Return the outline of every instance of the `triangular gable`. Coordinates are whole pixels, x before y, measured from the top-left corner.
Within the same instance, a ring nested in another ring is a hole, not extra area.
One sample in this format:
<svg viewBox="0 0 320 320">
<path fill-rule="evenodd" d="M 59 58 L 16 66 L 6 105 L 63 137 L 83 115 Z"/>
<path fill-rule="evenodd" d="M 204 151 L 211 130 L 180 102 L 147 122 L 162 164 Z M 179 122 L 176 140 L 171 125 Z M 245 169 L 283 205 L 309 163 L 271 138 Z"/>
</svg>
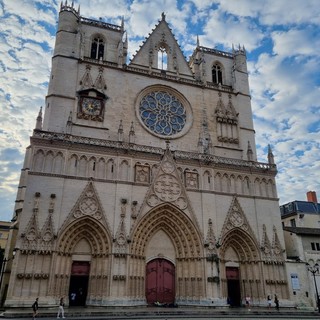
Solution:
<svg viewBox="0 0 320 320">
<path fill-rule="evenodd" d="M 219 238 L 223 239 L 231 230 L 236 229 L 240 229 L 247 233 L 254 241 L 257 244 L 256 238 L 248 221 L 244 213 L 236 196 L 235 195 L 232 201 L 227 215 L 221 232 L 221 237 Z"/>
<path fill-rule="evenodd" d="M 139 211 L 138 216 L 140 218 L 152 209 L 164 203 L 170 203 L 172 204 L 181 210 L 198 226 L 197 220 L 192 208 L 191 203 L 188 198 L 185 187 L 180 177 L 180 173 L 177 168 L 175 162 L 169 149 L 169 143 L 167 143 L 167 147 L 162 160 L 158 169 L 156 172 L 151 184 Z"/>
<path fill-rule="evenodd" d="M 44 254 L 48 254 L 52 252 L 53 248 L 54 240 L 55 236 L 54 234 L 54 230 L 52 218 L 52 212 L 49 212 L 48 218 L 45 222 L 41 231 L 41 237 L 39 243 L 39 248 L 40 252 Z"/>
<path fill-rule="evenodd" d="M 269 239 L 267 235 L 266 228 L 265 224 L 264 226 L 263 224 L 263 234 L 261 244 L 261 249 L 265 260 L 270 260 L 271 258 L 272 251 L 272 247 Z"/>
<path fill-rule="evenodd" d="M 97 192 L 91 180 L 84 189 L 68 216 L 61 229 L 62 230 L 67 226 L 73 221 L 85 217 L 90 217 L 95 219 L 101 223 L 110 231 L 110 229 L 100 200 Z"/>
<path fill-rule="evenodd" d="M 38 249 L 38 241 L 40 233 L 38 218 L 39 208 L 40 197 L 40 193 L 38 191 L 35 195 L 34 202 L 33 213 L 29 221 L 24 233 L 21 235 L 23 239 L 22 242 L 22 246 L 21 251 L 26 253 L 29 252 L 37 251 Z"/>
<path fill-rule="evenodd" d="M 150 35 L 144 42 L 140 49 L 134 56 L 131 61 L 129 65 L 136 65 L 140 67 L 145 67 L 149 69 L 150 72 L 153 69 L 162 69 L 162 66 L 158 65 L 158 54 L 162 54 L 163 51 L 167 56 L 167 68 L 163 68 L 164 70 L 176 73 L 177 75 L 182 74 L 190 76 L 194 76 L 172 32 L 167 23 L 165 19 L 165 15 L 162 13 L 162 19 L 155 28 Z"/>
<path fill-rule="evenodd" d="M 285 259 L 284 255 L 284 251 L 279 240 L 277 233 L 276 227 L 274 225 L 273 230 L 273 237 L 272 246 L 273 258 L 276 260 L 280 261 L 284 261 Z"/>
</svg>

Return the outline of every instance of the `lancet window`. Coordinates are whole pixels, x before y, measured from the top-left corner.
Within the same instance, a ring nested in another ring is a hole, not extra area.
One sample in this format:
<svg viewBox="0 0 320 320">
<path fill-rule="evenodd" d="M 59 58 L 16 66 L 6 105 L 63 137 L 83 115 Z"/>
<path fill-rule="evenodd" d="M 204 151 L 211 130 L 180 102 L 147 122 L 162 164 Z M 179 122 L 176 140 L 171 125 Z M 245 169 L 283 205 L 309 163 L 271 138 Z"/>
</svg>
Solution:
<svg viewBox="0 0 320 320">
<path fill-rule="evenodd" d="M 212 68 L 212 82 L 218 84 L 223 84 L 222 69 L 221 65 L 219 63 L 215 63 Z"/>
<path fill-rule="evenodd" d="M 91 53 L 90 57 L 93 59 L 103 59 L 104 55 L 104 51 L 105 45 L 104 40 L 100 37 L 98 36 L 93 39 L 91 46 Z"/>
</svg>

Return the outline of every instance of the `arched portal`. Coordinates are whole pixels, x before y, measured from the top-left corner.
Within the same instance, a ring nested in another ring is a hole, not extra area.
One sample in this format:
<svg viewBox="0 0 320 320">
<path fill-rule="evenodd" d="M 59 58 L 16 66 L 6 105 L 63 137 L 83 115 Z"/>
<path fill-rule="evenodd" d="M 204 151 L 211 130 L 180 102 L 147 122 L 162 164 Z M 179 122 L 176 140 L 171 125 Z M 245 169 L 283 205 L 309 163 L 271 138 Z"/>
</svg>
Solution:
<svg viewBox="0 0 320 320">
<path fill-rule="evenodd" d="M 241 228 L 234 228 L 225 235 L 221 240 L 220 256 L 221 262 L 221 276 L 223 285 L 222 288 L 222 294 L 233 306 L 240 306 L 243 302 L 245 297 L 247 296 L 251 297 L 252 301 L 258 301 L 264 297 L 263 293 L 261 265 L 261 261 L 257 244 L 253 237 Z"/>
<path fill-rule="evenodd" d="M 147 299 L 144 288 L 146 287 L 146 269 L 148 273 L 147 261 L 160 258 L 172 263 L 175 267 L 174 278 L 175 288 L 175 303 L 198 300 L 204 295 L 205 286 L 203 258 L 203 246 L 200 234 L 196 225 L 186 214 L 176 207 L 167 203 L 159 206 L 153 209 L 142 217 L 132 232 L 131 252 L 132 252 L 129 272 L 130 280 L 131 295 Z M 154 290 L 161 290 L 156 285 Z M 160 263 L 157 259 L 155 264 Z"/>
<path fill-rule="evenodd" d="M 79 305 L 96 304 L 109 296 L 110 260 L 109 256 L 111 251 L 111 238 L 105 227 L 95 219 L 89 216 L 85 216 L 74 221 L 67 226 L 61 233 L 58 239 L 58 250 L 53 264 L 55 269 L 54 271 L 56 280 L 52 285 L 55 296 L 68 296 L 70 305 Z M 76 301 L 72 300 L 74 292 L 76 295 Z"/>
</svg>

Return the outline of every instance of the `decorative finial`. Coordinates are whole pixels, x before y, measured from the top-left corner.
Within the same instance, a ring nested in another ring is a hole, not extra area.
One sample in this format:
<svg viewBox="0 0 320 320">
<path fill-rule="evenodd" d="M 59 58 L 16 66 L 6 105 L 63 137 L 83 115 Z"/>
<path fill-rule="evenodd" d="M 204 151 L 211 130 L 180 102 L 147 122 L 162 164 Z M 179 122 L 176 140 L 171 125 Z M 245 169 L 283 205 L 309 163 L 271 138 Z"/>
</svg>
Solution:
<svg viewBox="0 0 320 320">
<path fill-rule="evenodd" d="M 270 144 L 268 144 L 268 163 L 271 164 L 275 164 L 274 159 L 274 157 Z"/>
<path fill-rule="evenodd" d="M 166 146 L 166 150 L 169 150 L 170 148 L 170 140 L 165 140 Z"/>
<path fill-rule="evenodd" d="M 248 161 L 253 161 L 253 153 L 250 142 L 248 141 L 247 156 Z"/>
<path fill-rule="evenodd" d="M 36 121 L 36 125 L 35 129 L 38 130 L 42 130 L 42 107 L 41 105 Z"/>
<path fill-rule="evenodd" d="M 197 34 L 197 47 L 201 46 L 200 45 L 199 40 L 199 36 Z"/>
<path fill-rule="evenodd" d="M 165 17 L 166 17 L 164 12 L 163 11 L 161 15 L 162 17 L 162 21 L 165 21 Z"/>
</svg>

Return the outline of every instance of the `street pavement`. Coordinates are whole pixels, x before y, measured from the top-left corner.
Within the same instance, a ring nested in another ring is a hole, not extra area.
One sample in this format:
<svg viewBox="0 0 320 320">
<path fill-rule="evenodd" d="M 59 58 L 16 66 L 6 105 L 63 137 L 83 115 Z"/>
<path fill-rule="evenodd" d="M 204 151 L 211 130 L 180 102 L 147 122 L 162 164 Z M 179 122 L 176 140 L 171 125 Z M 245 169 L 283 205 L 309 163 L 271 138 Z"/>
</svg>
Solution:
<svg viewBox="0 0 320 320">
<path fill-rule="evenodd" d="M 65 308 L 65 315 L 66 319 L 97 320 L 126 320 L 130 319 L 141 320 L 179 320 L 183 319 L 188 320 L 228 319 L 238 319 L 245 320 L 260 319 L 264 320 L 271 319 L 275 320 L 280 319 L 290 319 L 294 320 L 311 319 L 320 319 L 320 313 L 310 310 L 282 309 L 278 311 L 274 309 L 260 308 L 253 308 L 249 310 L 245 308 L 215 309 L 205 308 L 161 308 L 151 307 L 149 308 Z M 32 319 L 32 309 L 21 309 L 19 310 L 8 310 L 0 314 L 0 319 L 8 319 L 15 320 Z M 47 309 L 39 309 L 38 319 L 45 319 L 50 320 L 57 319 L 57 308 Z"/>
</svg>

